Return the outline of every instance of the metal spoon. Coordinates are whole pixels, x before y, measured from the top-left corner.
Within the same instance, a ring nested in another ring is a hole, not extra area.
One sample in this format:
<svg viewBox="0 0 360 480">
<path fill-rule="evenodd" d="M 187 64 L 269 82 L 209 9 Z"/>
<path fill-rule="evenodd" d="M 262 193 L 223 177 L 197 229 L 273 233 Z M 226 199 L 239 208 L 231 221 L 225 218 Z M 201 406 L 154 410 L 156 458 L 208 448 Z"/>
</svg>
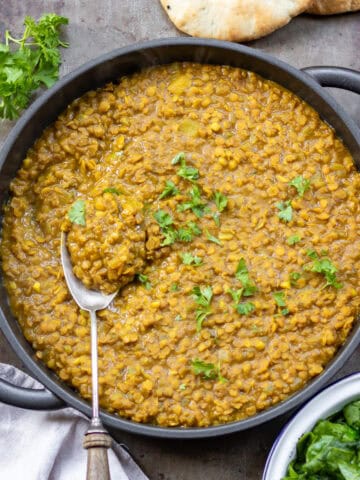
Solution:
<svg viewBox="0 0 360 480">
<path fill-rule="evenodd" d="M 67 285 L 73 298 L 80 308 L 89 312 L 91 320 L 91 355 L 92 377 L 92 418 L 83 443 L 84 448 L 88 450 L 87 469 L 87 480 L 110 480 L 107 450 L 111 445 L 111 437 L 103 426 L 99 416 L 98 375 L 97 327 L 96 311 L 106 308 L 112 301 L 116 295 L 117 291 L 110 295 L 105 295 L 100 292 L 87 289 L 80 280 L 75 277 L 66 244 L 66 234 L 62 231 L 61 238 L 61 261 Z"/>
</svg>

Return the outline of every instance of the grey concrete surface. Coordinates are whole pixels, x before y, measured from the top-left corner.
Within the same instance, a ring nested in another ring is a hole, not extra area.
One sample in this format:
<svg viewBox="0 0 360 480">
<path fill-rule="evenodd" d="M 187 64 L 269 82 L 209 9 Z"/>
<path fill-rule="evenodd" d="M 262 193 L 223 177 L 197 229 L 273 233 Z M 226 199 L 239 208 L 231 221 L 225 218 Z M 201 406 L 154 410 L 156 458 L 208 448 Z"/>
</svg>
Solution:
<svg viewBox="0 0 360 480">
<path fill-rule="evenodd" d="M 7 28 L 18 34 L 22 29 L 22 22 L 25 15 L 37 17 L 46 12 L 54 12 L 67 16 L 70 21 L 65 33 L 71 47 L 62 51 L 63 62 L 60 75 L 66 74 L 89 59 L 118 47 L 146 39 L 183 35 L 172 26 L 157 0 L 11 0 L 0 0 L 0 35 Z M 118 432 L 115 436 L 126 444 L 152 480 L 235 480 L 260 480 L 267 455 L 275 438 L 286 419 L 282 418 L 264 426 L 228 437 L 204 441 L 189 441 L 175 442 L 141 438 Z M 312 65 L 339 65 L 360 70 L 360 12 L 351 14 L 322 18 L 304 15 L 295 19 L 288 25 L 267 37 L 250 43 L 251 47 L 263 50 L 299 68 Z M 332 90 L 334 95 L 360 126 L 360 98 L 354 94 Z M 0 361 L 23 367 L 1 335 L 0 337 Z M 359 348 L 346 365 L 338 374 L 338 378 L 359 369 L 360 353 Z M 0 146 L 14 122 L 4 122 L 0 123 Z"/>
</svg>

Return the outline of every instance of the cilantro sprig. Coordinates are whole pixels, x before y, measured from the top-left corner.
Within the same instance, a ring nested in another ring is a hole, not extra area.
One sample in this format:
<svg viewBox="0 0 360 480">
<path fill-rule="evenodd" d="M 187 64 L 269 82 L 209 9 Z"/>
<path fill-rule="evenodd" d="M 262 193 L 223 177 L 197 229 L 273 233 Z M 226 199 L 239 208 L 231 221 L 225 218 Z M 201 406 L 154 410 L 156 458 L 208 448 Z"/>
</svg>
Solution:
<svg viewBox="0 0 360 480">
<path fill-rule="evenodd" d="M 277 214 L 279 218 L 285 222 L 290 222 L 292 219 L 293 215 L 293 211 L 290 199 L 286 201 L 277 203 L 276 206 L 279 210 Z"/>
<path fill-rule="evenodd" d="M 140 283 L 142 283 L 146 290 L 150 290 L 152 286 L 148 276 L 144 274 L 140 273 L 138 274 L 137 275 L 137 279 L 138 279 Z"/>
<path fill-rule="evenodd" d="M 201 193 L 200 189 L 198 185 L 194 185 L 189 191 L 188 194 L 189 200 L 186 201 L 178 205 L 177 209 L 180 213 L 189 210 L 190 210 L 199 218 L 203 217 L 207 210 L 208 210 L 207 203 L 202 201 L 201 197 Z"/>
<path fill-rule="evenodd" d="M 177 172 L 177 175 L 183 178 L 192 182 L 193 182 L 199 179 L 199 172 L 197 168 L 187 165 L 186 161 L 185 154 L 184 152 L 180 152 L 172 159 L 171 164 L 174 165 L 180 164 L 180 167 Z"/>
<path fill-rule="evenodd" d="M 194 236 L 200 236 L 202 232 L 198 225 L 194 222 L 192 221 L 188 221 L 185 227 L 184 226 L 179 228 L 177 232 L 177 239 L 182 242 L 190 242 L 193 240 Z"/>
<path fill-rule="evenodd" d="M 257 291 L 257 287 L 252 283 L 249 276 L 249 272 L 244 258 L 241 258 L 238 264 L 236 269 L 235 276 L 242 284 L 242 295 L 246 297 L 252 295 Z"/>
<path fill-rule="evenodd" d="M 289 311 L 287 307 L 286 309 L 286 301 L 285 292 L 283 291 L 276 291 L 278 292 L 273 292 L 272 294 L 276 304 L 280 309 L 280 310 L 281 315 L 285 315 L 284 316 L 289 314 Z"/>
<path fill-rule="evenodd" d="M 80 200 L 75 201 L 71 207 L 68 213 L 68 217 L 71 222 L 79 225 L 84 226 L 86 225 L 85 215 L 86 205 L 84 200 L 78 199 Z"/>
<path fill-rule="evenodd" d="M 179 192 L 179 191 L 174 182 L 167 180 L 169 181 L 166 181 L 165 187 L 161 194 L 160 193 L 159 200 L 160 200 L 166 197 L 169 197 L 177 195 Z"/>
<path fill-rule="evenodd" d="M 213 294 L 211 286 L 195 286 L 192 291 L 192 295 L 195 302 L 198 306 L 195 312 L 196 323 L 198 332 L 201 330 L 203 322 L 211 313 L 210 305 L 212 300 Z"/>
<path fill-rule="evenodd" d="M 201 265 L 203 261 L 202 258 L 195 255 L 196 256 L 193 255 L 189 252 L 185 252 L 180 254 L 181 259 L 183 264 L 189 266 L 199 266 Z"/>
<path fill-rule="evenodd" d="M 307 255 L 313 260 L 312 264 L 303 267 L 307 270 L 317 273 L 321 274 L 325 277 L 326 283 L 323 288 L 330 286 L 336 289 L 340 289 L 343 285 L 338 280 L 336 274 L 338 270 L 332 262 L 327 256 L 320 258 L 315 250 L 308 250 Z"/>
<path fill-rule="evenodd" d="M 170 214 L 169 214 L 163 210 L 158 210 L 153 215 L 155 219 L 159 225 L 164 236 L 164 240 L 162 241 L 161 246 L 165 246 L 173 244 L 177 238 L 177 232 L 173 225 L 173 220 Z"/>
<path fill-rule="evenodd" d="M 217 379 L 223 383 L 229 381 L 221 375 L 220 366 L 220 362 L 216 365 L 212 363 L 207 363 L 197 358 L 194 360 L 192 360 L 191 364 L 195 375 L 201 375 L 203 379 L 208 380 L 213 380 Z"/>
<path fill-rule="evenodd" d="M 27 106 L 32 92 L 42 86 L 49 87 L 58 79 L 61 60 L 58 47 L 68 47 L 68 44 L 60 40 L 59 36 L 60 26 L 69 23 L 67 18 L 52 13 L 43 15 L 37 23 L 31 16 L 26 16 L 24 21 L 25 29 L 21 38 L 13 38 L 9 31 L 5 31 L 5 43 L 0 43 L 0 117 L 12 120 L 19 116 L 20 112 Z"/>
<path fill-rule="evenodd" d="M 214 199 L 217 210 L 221 213 L 227 206 L 228 202 L 228 198 L 220 192 L 216 191 L 214 194 Z"/>
<path fill-rule="evenodd" d="M 296 177 L 290 182 L 289 181 L 289 185 L 294 187 L 297 191 L 299 197 L 303 197 L 306 191 L 309 190 L 311 185 L 310 180 L 306 179 L 301 175 Z"/>
</svg>

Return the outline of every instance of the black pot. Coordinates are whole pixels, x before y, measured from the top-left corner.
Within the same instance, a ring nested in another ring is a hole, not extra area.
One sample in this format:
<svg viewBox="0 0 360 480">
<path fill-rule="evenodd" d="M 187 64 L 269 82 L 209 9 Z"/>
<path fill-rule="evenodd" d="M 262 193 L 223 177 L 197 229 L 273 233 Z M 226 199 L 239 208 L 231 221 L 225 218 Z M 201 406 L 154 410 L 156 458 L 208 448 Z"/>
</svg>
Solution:
<svg viewBox="0 0 360 480">
<path fill-rule="evenodd" d="M 322 86 L 338 87 L 360 93 L 360 73 L 349 69 L 330 67 L 313 67 L 300 71 L 264 53 L 237 44 L 211 40 L 187 38 L 178 38 L 151 41 L 119 49 L 93 60 L 66 76 L 32 104 L 12 130 L 0 154 L 0 171 L 3 188 L 0 193 L 0 204 L 8 200 L 7 186 L 16 173 L 29 148 L 49 124 L 53 122 L 69 103 L 89 90 L 147 66 L 182 61 L 229 65 L 253 71 L 268 79 L 272 80 L 292 91 L 318 111 L 322 118 L 333 127 L 349 149 L 358 168 L 360 168 L 360 131 L 348 115 L 324 90 Z M 49 390 L 31 390 L 15 387 L 4 381 L 0 381 L 0 400 L 11 405 L 33 409 L 56 409 L 71 406 L 91 417 L 91 406 L 41 363 L 37 360 L 31 347 L 27 342 L 9 308 L 6 291 L 1 283 L 0 308 L 0 326 L 11 346 L 30 372 Z M 316 378 L 300 391 L 281 403 L 248 419 L 214 427 L 198 428 L 166 428 L 136 423 L 105 412 L 101 416 L 106 426 L 148 436 L 170 438 L 201 438 L 218 436 L 247 429 L 273 419 L 298 406 L 319 390 L 344 364 L 360 341 L 360 324 L 358 320 L 346 342 L 321 375 Z"/>
</svg>

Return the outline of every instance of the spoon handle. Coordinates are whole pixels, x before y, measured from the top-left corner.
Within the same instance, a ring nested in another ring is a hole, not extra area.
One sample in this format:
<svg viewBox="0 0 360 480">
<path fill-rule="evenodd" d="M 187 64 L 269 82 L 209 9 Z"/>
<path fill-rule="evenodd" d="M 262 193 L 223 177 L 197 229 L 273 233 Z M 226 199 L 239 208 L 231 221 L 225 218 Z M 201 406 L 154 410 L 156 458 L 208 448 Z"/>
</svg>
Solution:
<svg viewBox="0 0 360 480">
<path fill-rule="evenodd" d="M 110 476 L 107 450 L 111 445 L 111 438 L 109 434 L 105 432 L 91 432 L 86 434 L 83 443 L 84 448 L 88 450 L 87 463 L 87 473 L 86 480 L 110 480 Z"/>
</svg>

